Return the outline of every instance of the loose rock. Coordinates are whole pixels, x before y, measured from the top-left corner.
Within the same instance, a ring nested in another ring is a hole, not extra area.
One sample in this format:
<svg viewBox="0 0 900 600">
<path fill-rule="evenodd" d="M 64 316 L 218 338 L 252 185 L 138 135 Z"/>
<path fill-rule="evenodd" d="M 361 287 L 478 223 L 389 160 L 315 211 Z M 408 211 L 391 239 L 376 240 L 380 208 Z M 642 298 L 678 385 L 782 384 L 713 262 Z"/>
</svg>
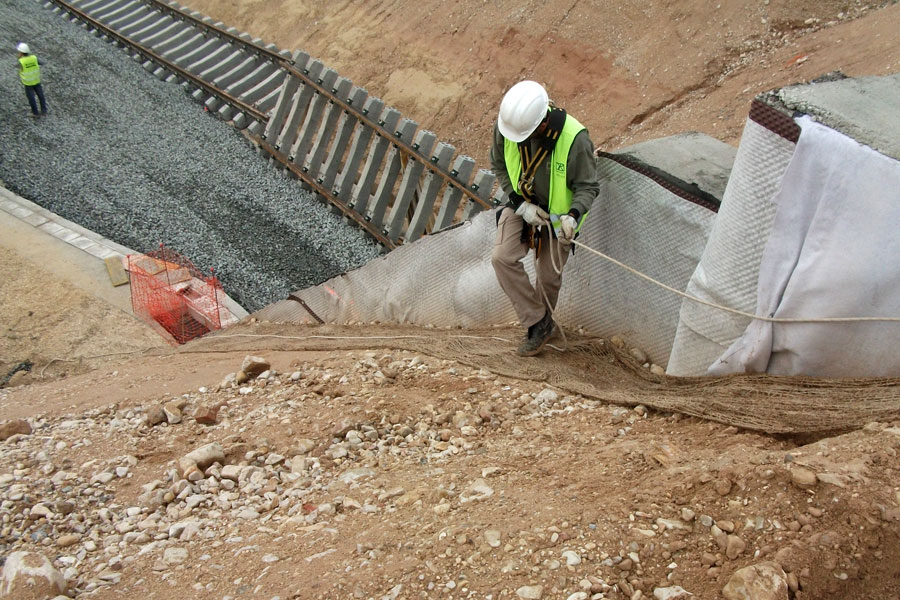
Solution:
<svg viewBox="0 0 900 600">
<path fill-rule="evenodd" d="M 4 441 L 16 434 L 29 435 L 32 433 L 32 427 L 26 420 L 18 419 L 0 425 L 0 441 Z"/>
<path fill-rule="evenodd" d="M 66 593 L 68 587 L 65 578 L 50 562 L 44 555 L 33 552 L 17 551 L 7 556 L 3 569 L 0 584 L 0 598 L 8 598 L 18 600 L 42 600 Z"/>
<path fill-rule="evenodd" d="M 726 600 L 788 600 L 788 589 L 787 578 L 784 572 L 777 564 L 770 562 L 765 562 L 743 568 L 734 573 L 728 583 L 723 589 L 722 593 Z"/>
</svg>

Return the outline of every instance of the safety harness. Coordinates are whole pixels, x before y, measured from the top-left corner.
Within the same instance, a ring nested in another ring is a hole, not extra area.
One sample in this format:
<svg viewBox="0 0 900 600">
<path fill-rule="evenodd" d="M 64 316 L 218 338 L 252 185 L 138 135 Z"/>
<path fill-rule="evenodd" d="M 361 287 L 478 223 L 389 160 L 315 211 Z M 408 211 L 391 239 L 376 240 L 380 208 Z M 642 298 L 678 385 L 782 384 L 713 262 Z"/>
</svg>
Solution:
<svg viewBox="0 0 900 600">
<path fill-rule="evenodd" d="M 529 139 L 524 140 L 518 144 L 522 165 L 518 186 L 520 195 L 524 197 L 526 201 L 534 203 L 533 183 L 538 167 L 553 151 L 562 131 L 566 121 L 566 110 L 559 108 L 551 107 L 548 112 L 547 125 L 542 135 L 538 140 L 538 146 L 536 151 L 532 151 L 532 145 Z M 535 259 L 540 255 L 542 243 L 542 234 L 541 229 L 524 223 L 520 240 L 534 250 Z"/>
</svg>

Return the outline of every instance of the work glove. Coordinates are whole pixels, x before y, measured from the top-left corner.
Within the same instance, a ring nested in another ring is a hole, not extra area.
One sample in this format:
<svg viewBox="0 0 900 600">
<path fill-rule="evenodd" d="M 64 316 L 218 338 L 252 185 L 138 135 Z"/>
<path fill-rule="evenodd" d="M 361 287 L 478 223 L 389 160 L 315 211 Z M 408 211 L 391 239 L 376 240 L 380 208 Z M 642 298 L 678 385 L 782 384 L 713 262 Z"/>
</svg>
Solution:
<svg viewBox="0 0 900 600">
<path fill-rule="evenodd" d="M 522 217 L 527 224 L 534 226 L 538 226 L 547 224 L 549 218 L 549 214 L 535 204 L 525 201 L 515 210 L 516 214 Z"/>
<path fill-rule="evenodd" d="M 566 244 L 570 244 L 574 238 L 577 226 L 577 220 L 572 216 L 567 214 L 561 216 L 559 220 L 560 225 L 559 227 L 558 238 L 561 243 Z"/>
</svg>

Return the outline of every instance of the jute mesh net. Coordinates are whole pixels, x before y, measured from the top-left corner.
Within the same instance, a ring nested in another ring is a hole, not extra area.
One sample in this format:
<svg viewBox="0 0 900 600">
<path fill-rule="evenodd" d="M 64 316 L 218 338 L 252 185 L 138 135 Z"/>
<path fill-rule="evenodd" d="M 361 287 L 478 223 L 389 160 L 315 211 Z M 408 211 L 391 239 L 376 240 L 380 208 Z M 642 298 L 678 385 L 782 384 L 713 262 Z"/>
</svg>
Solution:
<svg viewBox="0 0 900 600">
<path fill-rule="evenodd" d="M 521 333 L 515 329 L 433 330 L 402 326 L 346 327 L 331 325 L 309 326 L 290 324 L 256 323 L 209 335 L 185 347 L 183 352 L 249 352 L 319 350 L 404 349 L 487 370 L 501 376 L 544 382 L 564 391 L 615 404 L 629 406 L 641 404 L 660 411 L 680 413 L 752 430 L 776 434 L 817 434 L 854 429 L 873 421 L 900 420 L 900 378 L 858 379 L 832 379 L 759 375 L 735 375 L 724 377 L 671 377 L 653 374 L 625 351 L 604 340 L 568 335 L 568 349 L 559 352 L 562 342 L 558 337 L 539 357 L 519 358 L 514 351 Z"/>
</svg>

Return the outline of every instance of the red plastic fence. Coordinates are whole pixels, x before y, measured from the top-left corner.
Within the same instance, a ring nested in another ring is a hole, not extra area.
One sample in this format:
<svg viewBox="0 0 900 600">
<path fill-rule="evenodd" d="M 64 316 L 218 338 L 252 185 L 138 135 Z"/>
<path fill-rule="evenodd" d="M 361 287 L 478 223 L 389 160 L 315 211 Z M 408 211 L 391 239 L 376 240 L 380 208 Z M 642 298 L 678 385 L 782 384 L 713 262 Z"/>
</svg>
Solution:
<svg viewBox="0 0 900 600">
<path fill-rule="evenodd" d="M 162 326 L 178 343 L 182 344 L 221 327 L 221 318 L 219 296 L 223 287 L 212 274 L 205 275 L 186 258 L 174 251 L 161 246 L 159 250 L 145 254 L 128 256 L 128 269 L 131 275 L 131 299 L 134 313 L 149 322 L 155 322 Z"/>
</svg>

